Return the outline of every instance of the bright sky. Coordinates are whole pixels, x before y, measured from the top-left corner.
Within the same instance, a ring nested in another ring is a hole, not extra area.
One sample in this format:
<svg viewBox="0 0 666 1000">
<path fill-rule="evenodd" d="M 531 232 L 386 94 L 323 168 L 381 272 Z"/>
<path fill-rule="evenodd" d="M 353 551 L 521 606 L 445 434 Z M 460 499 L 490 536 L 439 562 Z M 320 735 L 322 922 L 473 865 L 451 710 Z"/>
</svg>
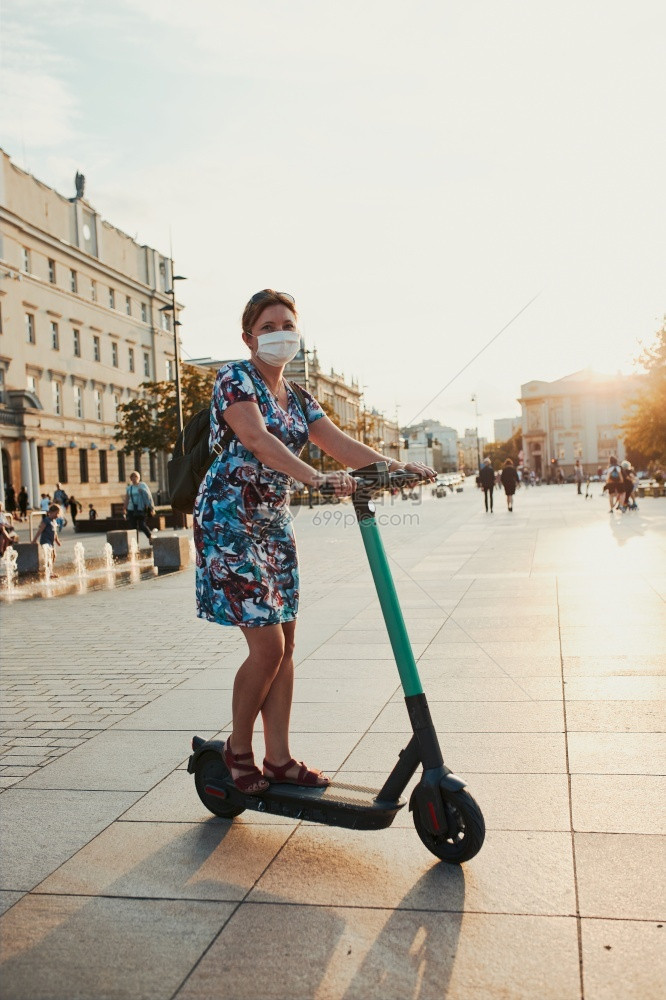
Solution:
<svg viewBox="0 0 666 1000">
<path fill-rule="evenodd" d="M 640 339 L 651 342 L 666 309 L 664 96 L 666 8 L 662 0 L 335 0 L 187 0 L 0 0 L 3 78 L 0 99 L 0 143 L 16 162 L 65 195 L 73 195 L 76 169 L 86 174 L 86 196 L 104 217 L 139 240 L 169 253 L 170 232 L 177 269 L 190 279 L 181 285 L 185 355 L 242 356 L 238 321 L 247 297 L 266 285 L 290 291 L 300 307 L 302 332 L 325 364 L 366 384 L 366 401 L 407 423 L 418 414 L 462 429 L 475 423 L 471 393 L 478 394 L 481 433 L 492 438 L 492 418 L 516 415 L 521 382 L 555 379 L 590 365 L 600 371 L 630 370 Z M 537 294 L 537 299 L 461 376 L 455 375 Z"/>
</svg>

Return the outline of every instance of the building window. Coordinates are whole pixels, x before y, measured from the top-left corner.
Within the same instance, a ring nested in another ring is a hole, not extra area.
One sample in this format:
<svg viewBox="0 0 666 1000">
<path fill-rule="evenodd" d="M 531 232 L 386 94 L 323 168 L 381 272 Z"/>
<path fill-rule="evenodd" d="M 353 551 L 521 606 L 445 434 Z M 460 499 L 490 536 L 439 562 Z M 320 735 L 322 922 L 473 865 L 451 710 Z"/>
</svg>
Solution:
<svg viewBox="0 0 666 1000">
<path fill-rule="evenodd" d="M 96 281 L 91 279 L 91 301 L 96 302 L 98 298 L 97 295 L 97 285 Z"/>
<path fill-rule="evenodd" d="M 129 347 L 128 358 L 128 366 L 129 372 L 134 372 L 135 368 L 134 349 Z"/>
<path fill-rule="evenodd" d="M 73 293 L 78 293 L 78 280 L 77 271 L 70 269 L 70 291 Z"/>
<path fill-rule="evenodd" d="M 150 357 L 148 353 L 144 353 L 143 357 L 144 365 L 144 376 L 150 377 Z"/>
<path fill-rule="evenodd" d="M 61 384 L 56 381 L 52 381 L 53 409 L 54 414 L 59 416 L 62 415 L 62 391 Z"/>
<path fill-rule="evenodd" d="M 103 483 L 108 483 L 107 451 L 102 449 L 103 450 L 99 450 L 99 460 L 100 482 Z"/>
<path fill-rule="evenodd" d="M 40 484 L 45 483 L 44 464 L 44 450 L 43 446 L 37 446 L 38 479 Z"/>
<path fill-rule="evenodd" d="M 102 394 L 99 389 L 94 389 L 95 414 L 98 421 L 102 421 L 103 417 L 103 409 Z"/>
<path fill-rule="evenodd" d="M 118 395 L 114 394 L 112 397 L 113 411 L 113 419 L 115 423 L 118 418 L 118 411 L 120 404 L 120 400 Z"/>
<path fill-rule="evenodd" d="M 95 335 L 93 338 L 93 357 L 96 362 L 100 362 L 101 358 L 100 337 Z"/>
<path fill-rule="evenodd" d="M 59 335 L 58 324 L 54 321 L 50 323 L 51 330 L 52 350 L 59 350 Z"/>
<path fill-rule="evenodd" d="M 73 352 L 75 357 L 81 357 L 80 335 L 80 331 L 77 329 L 73 329 Z"/>
<path fill-rule="evenodd" d="M 5 403 L 5 372 L 4 368 L 0 368 L 0 403 Z"/>
<path fill-rule="evenodd" d="M 126 296 L 125 299 L 125 305 L 126 313 L 128 316 L 132 316 L 131 300 L 130 296 Z"/>
<path fill-rule="evenodd" d="M 171 331 L 171 319 L 169 314 L 165 312 L 161 312 L 161 326 L 164 331 L 169 332 Z"/>
<path fill-rule="evenodd" d="M 118 367 L 118 345 L 116 341 L 112 341 L 111 345 L 112 355 L 112 364 L 114 367 Z"/>
<path fill-rule="evenodd" d="M 563 410 L 562 406 L 556 406 L 553 411 L 553 427 L 563 427 L 564 423 L 563 414 Z"/>
<path fill-rule="evenodd" d="M 174 363 L 171 359 L 167 359 L 165 364 L 166 370 L 166 380 L 170 381 L 175 379 Z"/>
<path fill-rule="evenodd" d="M 115 291 L 113 288 L 109 288 L 109 307 L 115 310 Z"/>
<path fill-rule="evenodd" d="M 124 452 L 120 451 L 117 454 L 118 478 L 118 482 L 125 482 L 126 478 L 126 457 Z"/>
<path fill-rule="evenodd" d="M 36 344 L 35 329 L 35 319 L 34 315 L 30 313 L 25 313 L 26 339 L 27 343 L 32 344 Z"/>
<path fill-rule="evenodd" d="M 80 483 L 89 483 L 88 460 L 88 453 L 86 449 L 79 449 L 79 457 L 80 479 Z"/>
<path fill-rule="evenodd" d="M 156 454 L 151 452 L 149 455 L 149 477 L 150 481 L 157 481 L 157 458 Z"/>
<path fill-rule="evenodd" d="M 141 466 L 142 460 L 142 455 L 141 451 L 137 450 L 133 453 L 134 466 L 134 470 L 138 472 L 141 476 L 142 470 Z"/>
<path fill-rule="evenodd" d="M 142 322 L 147 323 L 148 319 L 147 311 L 147 307 L 146 303 L 141 302 L 141 318 Z"/>
<path fill-rule="evenodd" d="M 30 374 L 27 378 L 27 390 L 36 395 L 37 393 L 37 381 L 36 376 Z M 2 374 L 4 375 L 4 371 Z"/>
<path fill-rule="evenodd" d="M 56 265 L 55 260 L 48 258 L 48 277 L 51 284 L 56 284 Z"/>
<path fill-rule="evenodd" d="M 75 416 L 80 419 L 82 419 L 84 414 L 83 411 L 83 396 L 82 387 L 79 385 L 74 385 L 74 402 Z"/>
<path fill-rule="evenodd" d="M 63 447 L 58 447 L 57 452 L 58 480 L 62 483 L 68 482 L 67 457 L 67 449 Z"/>
<path fill-rule="evenodd" d="M 23 247 L 22 250 L 22 268 L 24 273 L 30 273 L 31 267 L 31 256 L 30 252 L 27 248 Z"/>
</svg>

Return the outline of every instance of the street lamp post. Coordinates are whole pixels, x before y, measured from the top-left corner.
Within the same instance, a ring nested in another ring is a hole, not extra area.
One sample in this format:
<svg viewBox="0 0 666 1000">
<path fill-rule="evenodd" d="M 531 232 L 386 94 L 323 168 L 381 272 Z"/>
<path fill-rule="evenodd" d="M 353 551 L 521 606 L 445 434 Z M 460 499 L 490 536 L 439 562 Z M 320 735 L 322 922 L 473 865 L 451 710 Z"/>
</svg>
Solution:
<svg viewBox="0 0 666 1000">
<path fill-rule="evenodd" d="M 478 415 L 479 417 L 477 397 L 476 394 L 472 394 L 471 400 L 475 405 L 475 411 L 476 425 L 475 429 L 477 454 L 478 472 L 480 472 L 481 466 L 480 447 L 479 443 L 478 424 Z"/>
<path fill-rule="evenodd" d="M 174 268 L 173 258 L 171 261 L 171 289 L 165 292 L 171 296 L 171 304 L 161 307 L 160 312 L 171 312 L 173 317 L 174 353 L 176 396 L 176 409 L 178 434 L 180 435 L 183 429 L 183 421 L 182 398 L 180 370 L 180 350 L 178 328 L 181 324 L 177 317 L 177 307 L 175 285 L 176 281 L 188 280 L 183 276 L 173 274 Z"/>
</svg>

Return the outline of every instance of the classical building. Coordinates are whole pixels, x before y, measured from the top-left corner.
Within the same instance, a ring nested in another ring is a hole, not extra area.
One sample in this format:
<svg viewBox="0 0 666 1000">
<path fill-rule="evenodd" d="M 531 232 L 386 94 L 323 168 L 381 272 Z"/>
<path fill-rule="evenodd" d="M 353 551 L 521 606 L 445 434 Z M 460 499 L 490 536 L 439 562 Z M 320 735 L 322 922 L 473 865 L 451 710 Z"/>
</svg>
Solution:
<svg viewBox="0 0 666 1000">
<path fill-rule="evenodd" d="M 622 461 L 625 457 L 625 450 L 619 429 L 627 400 L 636 394 L 640 385 L 641 375 L 624 375 L 608 376 L 586 369 L 553 382 L 531 381 L 521 386 L 522 429 L 525 466 L 534 470 L 537 475 L 545 477 L 553 464 L 573 467 L 576 459 L 580 458 L 586 473 L 594 473 L 599 466 L 606 468 L 612 454 Z"/>
<path fill-rule="evenodd" d="M 159 310 L 172 301 L 166 293 L 171 283 L 170 260 L 150 247 L 142 246 L 101 218 L 84 195 L 84 177 L 76 175 L 76 196 L 68 199 L 21 169 L 0 149 L 0 431 L 2 455 L 2 497 L 5 485 L 26 486 L 33 506 L 59 482 L 85 506 L 92 502 L 102 517 L 113 502 L 121 501 L 129 473 L 136 467 L 154 490 L 164 485 L 163 456 L 135 453 L 127 456 L 114 438 L 117 406 L 139 395 L 142 381 L 169 378 L 174 354 L 169 315 Z"/>
</svg>

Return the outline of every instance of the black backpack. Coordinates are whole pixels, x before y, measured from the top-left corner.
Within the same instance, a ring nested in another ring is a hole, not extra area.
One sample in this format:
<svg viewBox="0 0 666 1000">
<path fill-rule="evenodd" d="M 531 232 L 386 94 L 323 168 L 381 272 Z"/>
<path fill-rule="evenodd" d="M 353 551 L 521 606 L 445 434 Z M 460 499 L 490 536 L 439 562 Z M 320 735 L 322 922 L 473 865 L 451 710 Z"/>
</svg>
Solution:
<svg viewBox="0 0 666 1000">
<path fill-rule="evenodd" d="M 167 468 L 170 501 L 173 509 L 183 514 L 191 514 L 201 482 L 217 457 L 222 454 L 234 436 L 233 430 L 228 426 L 220 441 L 213 444 L 212 451 L 209 447 L 210 433 L 210 406 L 198 411 L 185 425 L 177 439 L 173 454 Z M 294 391 L 305 418 L 305 401 L 302 389 L 295 383 L 287 382 L 287 386 Z"/>
</svg>

